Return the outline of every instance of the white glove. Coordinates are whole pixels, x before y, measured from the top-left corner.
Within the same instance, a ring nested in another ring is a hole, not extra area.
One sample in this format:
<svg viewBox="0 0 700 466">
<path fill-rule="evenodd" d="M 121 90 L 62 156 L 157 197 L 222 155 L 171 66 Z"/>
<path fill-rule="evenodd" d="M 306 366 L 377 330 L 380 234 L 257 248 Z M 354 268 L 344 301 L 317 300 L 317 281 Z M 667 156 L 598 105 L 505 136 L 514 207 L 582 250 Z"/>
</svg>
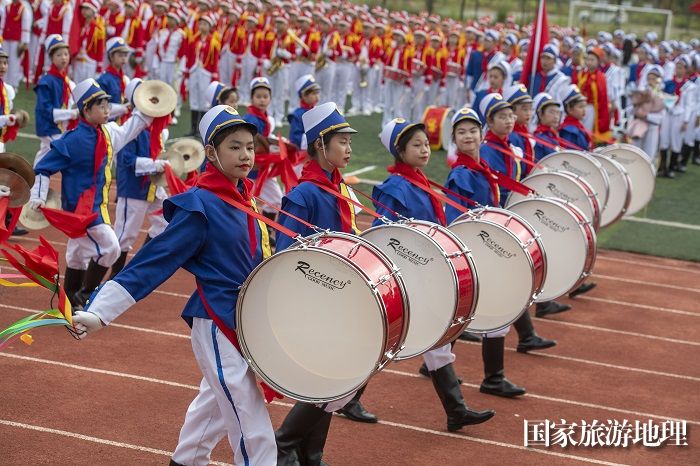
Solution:
<svg viewBox="0 0 700 466">
<path fill-rule="evenodd" d="M 280 58 L 285 59 L 290 59 L 292 55 L 290 51 L 278 47 L 276 51 L 276 55 Z"/>
<path fill-rule="evenodd" d="M 43 207 L 45 206 L 45 201 L 41 199 L 35 198 L 30 200 L 28 203 L 29 207 L 33 210 L 38 211 Z"/>
<path fill-rule="evenodd" d="M 79 118 L 80 114 L 78 109 L 71 109 L 71 112 L 72 116 L 71 120 L 74 120 Z"/>
<path fill-rule="evenodd" d="M 267 70 L 271 65 L 271 61 L 269 59 L 265 59 L 262 61 L 262 65 L 263 69 Z"/>
<path fill-rule="evenodd" d="M 80 339 L 84 339 L 89 334 L 101 329 L 104 325 L 103 323 L 97 315 L 89 311 L 76 311 L 72 318 L 74 326 Z"/>
<path fill-rule="evenodd" d="M 16 123 L 16 116 L 13 114 L 8 114 L 7 117 L 7 126 L 14 126 Z"/>
<path fill-rule="evenodd" d="M 168 160 L 158 159 L 154 161 L 154 163 L 155 169 L 157 173 L 161 173 L 165 171 L 165 165 L 170 166 L 170 164 Z"/>
</svg>

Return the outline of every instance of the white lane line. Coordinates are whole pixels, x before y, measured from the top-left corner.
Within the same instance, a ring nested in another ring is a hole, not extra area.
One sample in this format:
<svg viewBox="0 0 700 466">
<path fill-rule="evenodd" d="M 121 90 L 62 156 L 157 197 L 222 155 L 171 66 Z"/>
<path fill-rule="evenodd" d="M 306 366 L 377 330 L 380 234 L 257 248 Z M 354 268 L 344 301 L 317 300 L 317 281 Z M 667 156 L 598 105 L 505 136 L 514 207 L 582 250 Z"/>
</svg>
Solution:
<svg viewBox="0 0 700 466">
<path fill-rule="evenodd" d="M 507 448 L 553 456 L 563 457 L 596 464 L 604 464 L 608 465 L 617 463 L 610 463 L 577 456 L 543 450 L 527 448 L 523 446 L 462 435 L 432 430 L 411 425 L 380 420 L 379 423 L 388 426 L 440 436 L 447 437 Z M 182 384 L 176 382 L 144 377 L 131 374 L 116 372 L 69 364 L 54 361 L 16 355 L 5 353 L 0 353 L 0 356 L 19 359 L 48 364 L 107 375 L 155 383 L 163 385 L 172 386 L 194 390 L 199 390 L 198 386 Z M 291 407 L 293 404 L 275 402 L 274 404 L 287 407 Z M 163 454 L 171 454 L 164 451 Z"/>
<path fill-rule="evenodd" d="M 673 343 L 694 346 L 700 346 L 700 342 L 689 341 L 664 337 L 659 336 L 626 331 L 606 328 L 582 324 L 534 317 L 539 322 L 545 322 L 559 325 L 598 331 L 618 334 L 637 337 L 663 341 Z"/>
<path fill-rule="evenodd" d="M 628 283 L 659 287 L 664 288 L 672 289 L 682 291 L 688 291 L 698 293 L 700 293 L 700 289 L 681 286 L 665 284 L 633 279 L 616 277 L 607 275 L 594 274 L 595 278 L 600 278 Z"/>
<path fill-rule="evenodd" d="M 378 166 L 374 165 L 371 165 L 346 173 L 343 174 L 344 177 L 354 176 L 374 170 Z"/>
<path fill-rule="evenodd" d="M 700 231 L 700 225 L 682 223 L 678 222 L 659 220 L 649 218 L 645 218 L 629 216 L 630 217 L 623 217 L 622 220 L 640 223 L 644 223 L 662 226 L 664 226 L 684 229 L 695 230 Z"/>
<path fill-rule="evenodd" d="M 362 183 L 367 184 L 373 186 L 381 185 L 382 181 L 377 181 L 368 179 L 360 178 L 359 177 L 359 181 Z"/>
<path fill-rule="evenodd" d="M 600 298 L 592 296 L 577 296 L 575 300 L 582 300 L 606 303 L 607 304 L 612 304 L 656 311 L 670 313 L 680 315 L 696 317 L 700 317 L 700 312 L 693 312 L 669 308 L 648 305 L 615 300 L 604 298 Z"/>
<path fill-rule="evenodd" d="M 0 419 L 0 424 L 7 426 L 12 427 L 52 434 L 68 437 L 99 444 L 139 451 L 164 456 L 171 457 L 173 452 L 148 447 L 109 440 L 68 431 L 50 428 L 3 419 Z M 212 461 L 210 464 L 221 466 L 235 466 L 228 463 L 218 462 Z"/>
<path fill-rule="evenodd" d="M 590 408 L 606 411 L 616 412 L 622 414 L 631 415 L 642 418 L 653 418 L 663 420 L 686 420 L 688 424 L 700 425 L 700 421 L 676 418 L 668 416 L 659 415 L 618 408 L 597 404 L 558 398 L 534 394 L 529 392 L 523 397 L 537 399 L 551 402 Z M 416 378 L 426 378 L 419 374 L 410 373 L 389 369 L 383 369 L 382 373 L 386 372 L 391 374 Z M 462 382 L 463 386 L 478 389 L 481 385 Z"/>
<path fill-rule="evenodd" d="M 678 271 L 691 273 L 700 274 L 700 269 L 688 268 L 683 267 L 649 263 L 647 262 L 619 258 L 608 256 L 603 252 L 602 254 L 598 254 L 596 260 L 607 260 L 609 261 L 625 263 L 647 267 L 655 268 Z"/>
</svg>

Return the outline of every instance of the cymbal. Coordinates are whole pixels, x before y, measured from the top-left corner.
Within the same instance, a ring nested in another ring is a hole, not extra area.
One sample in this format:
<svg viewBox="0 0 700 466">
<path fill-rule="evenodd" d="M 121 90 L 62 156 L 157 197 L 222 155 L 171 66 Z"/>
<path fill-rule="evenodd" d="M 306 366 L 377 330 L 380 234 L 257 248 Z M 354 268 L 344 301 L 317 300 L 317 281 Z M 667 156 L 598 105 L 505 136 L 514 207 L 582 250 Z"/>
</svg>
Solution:
<svg viewBox="0 0 700 466">
<path fill-rule="evenodd" d="M 188 173 L 184 171 L 183 165 L 184 163 L 181 157 L 173 157 L 172 159 L 167 156 L 167 152 L 160 153 L 159 159 L 163 159 L 168 160 L 175 175 L 179 177 L 186 173 Z M 167 180 L 164 172 L 150 175 L 151 182 L 157 186 L 162 187 L 167 187 Z"/>
<path fill-rule="evenodd" d="M 24 128 L 30 121 L 30 115 L 24 110 L 20 109 L 15 111 L 16 123 L 19 127 L 20 128 Z"/>
<path fill-rule="evenodd" d="M 165 82 L 157 80 L 148 80 L 140 84 L 136 89 L 134 93 L 133 99 L 135 107 L 144 114 L 150 117 L 161 117 L 172 113 L 175 109 L 177 101 L 177 95 L 174 89 Z"/>
<path fill-rule="evenodd" d="M 9 207 L 13 208 L 22 206 L 27 203 L 30 197 L 30 187 L 24 179 L 20 175 L 13 171 L 6 169 L 0 169 L 0 186 L 4 192 L 5 188 L 9 188 Z"/>
<path fill-rule="evenodd" d="M 183 169 L 185 174 L 198 169 L 204 161 L 205 157 L 205 153 L 204 146 L 198 141 L 194 139 L 180 139 L 171 145 L 166 153 L 167 159 L 171 161 L 175 158 L 180 158 L 183 162 Z"/>
<path fill-rule="evenodd" d="M 23 208 L 18 221 L 25 227 L 30 230 L 40 230 L 48 227 L 49 223 L 42 212 L 31 208 L 26 204 Z M 61 209 L 61 202 L 60 193 L 50 188 L 48 191 L 45 207 L 56 209 Z"/>
<path fill-rule="evenodd" d="M 0 153 L 0 169 L 6 169 L 14 172 L 21 176 L 31 188 L 34 185 L 35 175 L 31 164 L 18 154 L 7 152 Z"/>
</svg>

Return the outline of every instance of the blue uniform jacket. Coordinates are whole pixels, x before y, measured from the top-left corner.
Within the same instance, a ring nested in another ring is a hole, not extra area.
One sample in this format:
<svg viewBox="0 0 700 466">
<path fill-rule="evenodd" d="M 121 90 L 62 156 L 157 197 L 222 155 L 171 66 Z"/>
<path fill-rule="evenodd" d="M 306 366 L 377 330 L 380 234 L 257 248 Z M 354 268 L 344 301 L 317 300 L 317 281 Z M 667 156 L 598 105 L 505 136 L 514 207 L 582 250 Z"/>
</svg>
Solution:
<svg viewBox="0 0 700 466">
<path fill-rule="evenodd" d="M 555 148 L 558 147 L 559 142 L 548 133 L 543 132 L 539 132 L 534 134 L 540 139 L 548 141 L 553 147 L 549 147 L 536 141 L 534 149 L 535 159 L 536 163 L 537 162 L 547 155 L 559 150 Z"/>
<path fill-rule="evenodd" d="M 120 78 L 114 74 L 107 72 L 103 72 L 97 79 L 97 81 L 100 86 L 109 96 L 109 101 L 112 103 L 123 104 L 123 97 L 121 91 L 120 82 Z"/>
<path fill-rule="evenodd" d="M 299 148 L 301 147 L 301 143 L 304 132 L 302 120 L 302 116 L 309 109 L 300 108 L 295 109 L 292 113 L 289 114 L 287 118 L 290 125 L 289 139 L 291 143 L 295 145 Z"/>
<path fill-rule="evenodd" d="M 512 178 L 519 181 L 520 180 L 521 168 L 519 163 L 509 156 L 491 147 L 485 143 L 482 143 L 480 147 L 480 157 L 486 161 L 492 170 L 502 173 L 508 173 L 507 169 L 508 165 L 506 164 L 511 164 L 511 170 Z M 501 203 L 504 203 L 510 191 L 500 185 L 499 188 Z"/>
<path fill-rule="evenodd" d="M 139 134 L 137 138 L 128 143 L 119 153 L 117 159 L 117 196 L 127 198 L 152 201 L 154 200 L 156 186 L 151 183 L 149 175 L 137 176 L 135 172 L 136 157 L 146 157 L 150 158 L 150 133 L 147 129 Z"/>
<path fill-rule="evenodd" d="M 405 217 L 437 223 L 440 223 L 435 213 L 429 196 L 426 192 L 412 184 L 402 176 L 395 174 L 391 174 L 384 182 L 373 189 L 372 197 L 382 204 Z M 378 213 L 391 220 L 400 220 L 395 215 L 379 204 L 375 202 L 375 208 Z M 381 225 L 384 223 L 379 219 L 375 219 L 372 224 L 374 226 Z"/>
<path fill-rule="evenodd" d="M 40 79 L 34 90 L 37 96 L 35 107 L 35 124 L 37 137 L 47 137 L 59 134 L 62 132 L 58 125 L 54 122 L 53 109 L 61 109 L 63 105 L 63 80 L 48 74 L 44 74 Z"/>
<path fill-rule="evenodd" d="M 559 132 L 559 136 L 563 139 L 570 142 L 575 145 L 577 150 L 580 148 L 582 150 L 588 150 L 589 143 L 586 134 L 577 127 L 573 125 L 568 125 L 560 127 Z"/>
<path fill-rule="evenodd" d="M 265 134 L 266 122 L 254 115 L 247 113 L 241 118 L 247 122 L 252 124 L 256 127 L 257 131 L 260 135 L 265 137 L 270 136 Z"/>
<path fill-rule="evenodd" d="M 457 166 L 451 170 L 445 183 L 445 187 L 484 206 L 488 206 L 493 205 L 490 187 L 486 179 L 482 173 L 473 171 L 466 167 L 462 166 Z M 458 217 L 464 213 L 447 203 L 445 207 L 446 219 L 448 224 L 452 222 Z M 448 193 L 447 196 L 454 201 L 470 209 L 474 208 L 474 206 L 455 196 Z"/>
<path fill-rule="evenodd" d="M 201 286 L 207 303 L 220 319 L 230 328 L 235 328 L 235 312 L 240 287 L 251 272 L 263 259 L 263 246 L 259 223 L 255 222 L 258 247 L 253 258 L 251 257 L 246 214 L 229 205 L 207 190 L 195 187 L 186 192 L 166 200 L 163 209 L 165 219 L 170 223 L 161 234 L 147 243 L 114 279 L 137 301 L 147 296 L 181 267 L 190 272 Z M 191 327 L 193 317 L 209 319 L 198 292 L 195 289 L 181 314 Z"/>
</svg>

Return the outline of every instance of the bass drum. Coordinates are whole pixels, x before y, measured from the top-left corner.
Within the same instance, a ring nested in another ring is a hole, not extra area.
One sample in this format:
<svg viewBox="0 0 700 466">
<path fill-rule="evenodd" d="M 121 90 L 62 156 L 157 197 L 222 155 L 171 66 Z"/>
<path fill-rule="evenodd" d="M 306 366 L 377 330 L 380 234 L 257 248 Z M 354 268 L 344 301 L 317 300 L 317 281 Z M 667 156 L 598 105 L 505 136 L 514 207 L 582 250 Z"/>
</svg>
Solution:
<svg viewBox="0 0 700 466">
<path fill-rule="evenodd" d="M 656 171 L 648 155 L 642 150 L 634 145 L 621 143 L 602 147 L 595 149 L 598 153 L 608 157 L 621 164 L 627 172 L 631 182 L 631 200 L 625 215 L 629 216 L 633 215 L 643 209 L 651 200 L 654 194 L 656 177 Z"/>
<path fill-rule="evenodd" d="M 429 350 L 442 346 L 459 336 L 474 314 L 478 298 L 477 272 L 469 250 L 454 234 L 440 225 L 423 221 L 411 221 L 404 223 L 392 223 L 371 228 L 362 233 L 361 237 L 371 242 L 385 253 L 399 268 L 407 289 L 410 306 L 411 319 L 404 347 L 395 359 L 400 360 L 418 356 Z"/>
<path fill-rule="evenodd" d="M 543 166 L 560 171 L 565 171 L 573 174 L 585 180 L 591 187 L 597 199 L 601 211 L 603 211 L 609 199 L 609 178 L 607 173 L 603 168 L 600 162 L 593 157 L 587 152 L 571 150 L 564 150 L 552 153 L 542 158 L 538 163 Z M 540 168 L 533 168 L 530 174 L 544 171 Z"/>
<path fill-rule="evenodd" d="M 591 272 L 595 261 L 597 240 L 595 232 L 590 223 L 579 209 L 571 204 L 556 198 L 533 197 L 521 200 L 512 204 L 508 209 L 523 217 L 540 233 L 547 259 L 547 273 L 543 289 L 535 301 L 543 302 L 552 300 L 567 293 L 578 286 Z"/>
<path fill-rule="evenodd" d="M 479 297 L 474 318 L 466 329 L 471 332 L 491 332 L 509 325 L 519 318 L 539 292 L 546 275 L 546 260 L 542 246 L 536 234 L 530 225 L 518 215 L 499 208 L 484 207 L 465 213 L 447 227 L 460 238 L 470 249 L 479 274 Z"/>
<path fill-rule="evenodd" d="M 425 126 L 426 133 L 432 150 L 442 150 L 449 151 L 452 139 L 451 134 L 452 127 L 451 120 L 455 112 L 451 107 L 429 106 L 425 110 L 421 121 Z"/>
<path fill-rule="evenodd" d="M 344 233 L 330 233 L 310 236 L 296 246 L 275 254 L 259 265 L 243 283 L 237 304 L 236 328 L 243 355 L 256 374 L 272 388 L 291 399 L 312 403 L 325 403 L 346 397 L 364 385 L 368 379 L 392 360 L 401 349 L 407 333 L 409 321 L 409 306 L 404 282 L 396 266 L 380 250 L 364 239 Z"/>
<path fill-rule="evenodd" d="M 570 203 L 578 207 L 597 230 L 600 224 L 600 209 L 598 201 L 590 185 L 582 178 L 572 173 L 571 172 L 542 172 L 531 174 L 522 181 L 523 184 L 535 190 L 541 196 L 558 198 Z M 515 203 L 528 197 L 515 192 L 511 192 L 508 197 L 506 204 L 506 208 Z"/>
<path fill-rule="evenodd" d="M 628 208 L 631 200 L 631 182 L 628 174 L 626 170 L 621 164 L 610 158 L 598 153 L 593 153 L 590 155 L 600 162 L 603 168 L 607 172 L 610 183 L 610 193 L 608 201 L 605 208 L 601 213 L 601 227 L 605 227 L 618 221 L 624 215 Z"/>
</svg>

